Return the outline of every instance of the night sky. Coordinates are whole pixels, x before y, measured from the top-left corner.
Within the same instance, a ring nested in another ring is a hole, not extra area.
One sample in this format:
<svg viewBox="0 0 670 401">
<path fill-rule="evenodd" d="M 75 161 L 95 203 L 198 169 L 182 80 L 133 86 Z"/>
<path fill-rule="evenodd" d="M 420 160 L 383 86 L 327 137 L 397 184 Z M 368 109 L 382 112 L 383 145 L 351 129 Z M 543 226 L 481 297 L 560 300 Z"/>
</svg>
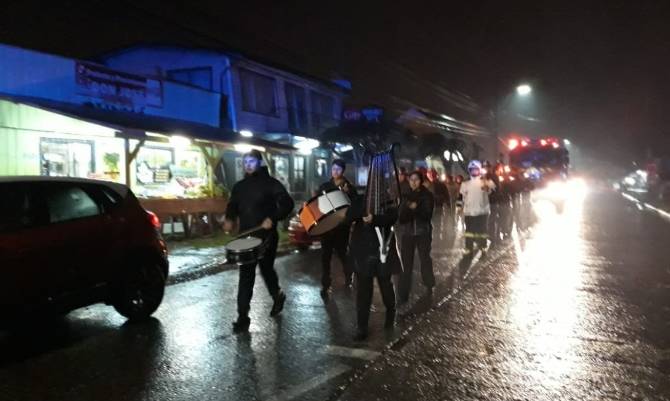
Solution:
<svg viewBox="0 0 670 401">
<path fill-rule="evenodd" d="M 159 43 L 235 49 L 329 79 L 336 72 L 353 81 L 355 104 L 378 103 L 392 108 L 408 103 L 486 125 L 484 116 L 498 102 L 508 114 L 503 130 L 565 136 L 597 155 L 626 164 L 644 157 L 649 149 L 658 154 L 670 155 L 670 11 L 661 2 L 613 1 L 597 3 L 569 2 L 464 2 L 431 1 L 375 2 L 259 2 L 191 1 L 176 6 L 160 1 L 62 1 L 46 5 L 33 0 L 7 3 L 0 19 L 0 42 L 81 58 L 94 59 L 96 55 L 139 42 Z M 533 98 L 519 105 L 507 97 L 521 81 L 533 84 Z M 517 116 L 530 116 L 538 121 L 524 121 Z"/>
</svg>

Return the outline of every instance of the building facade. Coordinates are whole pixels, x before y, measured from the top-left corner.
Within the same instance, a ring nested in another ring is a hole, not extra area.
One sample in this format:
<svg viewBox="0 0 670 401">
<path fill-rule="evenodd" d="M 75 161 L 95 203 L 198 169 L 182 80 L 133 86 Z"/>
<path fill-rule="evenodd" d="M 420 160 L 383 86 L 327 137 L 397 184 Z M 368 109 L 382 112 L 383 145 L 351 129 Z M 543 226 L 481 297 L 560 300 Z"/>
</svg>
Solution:
<svg viewBox="0 0 670 401">
<path fill-rule="evenodd" d="M 261 62 L 234 53 L 201 49 L 194 49 L 169 46 L 136 46 L 103 56 L 104 63 L 113 68 L 164 80 L 168 80 L 215 93 L 220 96 L 220 126 L 243 134 L 295 147 L 299 151 L 273 153 L 268 160 L 271 173 L 286 185 L 290 192 L 296 199 L 303 200 L 323 181 L 329 178 L 329 164 L 332 159 L 332 152 L 326 144 L 320 142 L 323 132 L 339 124 L 344 100 L 350 92 L 347 87 Z"/>
</svg>

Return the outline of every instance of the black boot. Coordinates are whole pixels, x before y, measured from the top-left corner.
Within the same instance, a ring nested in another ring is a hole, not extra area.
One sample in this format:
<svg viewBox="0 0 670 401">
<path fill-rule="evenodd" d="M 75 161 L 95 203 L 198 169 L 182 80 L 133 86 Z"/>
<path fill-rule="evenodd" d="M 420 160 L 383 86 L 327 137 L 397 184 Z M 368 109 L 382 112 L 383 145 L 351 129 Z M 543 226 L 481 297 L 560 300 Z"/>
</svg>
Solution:
<svg viewBox="0 0 670 401">
<path fill-rule="evenodd" d="M 368 337 L 368 333 L 367 329 L 360 329 L 360 327 L 357 331 L 355 336 L 354 337 L 354 341 L 363 341 L 367 339 Z"/>
<path fill-rule="evenodd" d="M 385 321 L 384 328 L 389 329 L 393 328 L 395 324 L 396 313 L 395 309 L 391 309 L 386 311 Z"/>
<path fill-rule="evenodd" d="M 283 309 L 286 298 L 286 296 L 283 291 L 279 291 L 279 292 L 274 298 L 274 303 L 270 313 L 271 318 L 272 317 L 277 316 Z"/>
<path fill-rule="evenodd" d="M 238 321 L 233 322 L 233 331 L 234 333 L 238 333 L 247 332 L 250 325 L 250 318 L 247 316 L 239 316 L 237 320 Z"/>
</svg>

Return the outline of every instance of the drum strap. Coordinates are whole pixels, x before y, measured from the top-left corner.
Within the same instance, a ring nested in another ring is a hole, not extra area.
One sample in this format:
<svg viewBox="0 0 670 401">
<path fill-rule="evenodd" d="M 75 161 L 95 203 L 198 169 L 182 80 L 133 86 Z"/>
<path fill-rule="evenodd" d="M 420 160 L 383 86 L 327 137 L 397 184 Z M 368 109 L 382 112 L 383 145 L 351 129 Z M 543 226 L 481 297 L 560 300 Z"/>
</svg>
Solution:
<svg viewBox="0 0 670 401">
<path fill-rule="evenodd" d="M 394 229 L 391 226 L 391 231 L 388 236 L 388 238 L 384 239 L 383 235 L 379 227 L 374 227 L 379 241 L 379 245 L 380 259 L 381 263 L 385 263 L 388 255 L 390 242 L 392 238 Z"/>
</svg>

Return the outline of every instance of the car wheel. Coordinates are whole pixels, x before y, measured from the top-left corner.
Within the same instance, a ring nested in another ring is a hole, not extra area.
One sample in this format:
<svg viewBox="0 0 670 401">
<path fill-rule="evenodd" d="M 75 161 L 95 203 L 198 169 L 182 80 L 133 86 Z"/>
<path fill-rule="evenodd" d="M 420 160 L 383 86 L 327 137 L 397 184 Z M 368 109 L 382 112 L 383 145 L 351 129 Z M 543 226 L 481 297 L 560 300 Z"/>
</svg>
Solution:
<svg viewBox="0 0 670 401">
<path fill-rule="evenodd" d="M 161 268 L 156 264 L 147 261 L 136 267 L 128 270 L 122 280 L 116 292 L 114 302 L 112 303 L 117 312 L 130 320 L 136 321 L 146 319 L 152 315 L 161 303 L 163 298 L 165 288 L 166 280 Z"/>
</svg>

